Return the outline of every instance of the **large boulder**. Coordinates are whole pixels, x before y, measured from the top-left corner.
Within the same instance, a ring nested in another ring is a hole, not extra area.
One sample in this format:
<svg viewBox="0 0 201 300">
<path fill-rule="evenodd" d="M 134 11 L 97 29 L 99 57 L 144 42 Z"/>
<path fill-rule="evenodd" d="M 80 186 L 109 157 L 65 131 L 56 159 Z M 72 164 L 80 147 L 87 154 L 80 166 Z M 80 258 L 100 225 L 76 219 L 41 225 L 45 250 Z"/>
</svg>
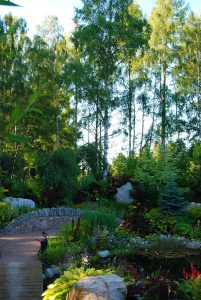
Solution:
<svg viewBox="0 0 201 300">
<path fill-rule="evenodd" d="M 190 205 L 187 206 L 187 209 L 190 209 L 196 207 L 200 207 L 201 205 L 201 203 L 192 202 L 188 204 Z"/>
<path fill-rule="evenodd" d="M 131 195 L 130 196 L 130 192 L 133 188 L 132 184 L 129 182 L 119 188 L 117 188 L 117 194 L 115 196 L 117 202 L 122 203 L 128 204 L 132 203 L 133 199 Z"/>
<path fill-rule="evenodd" d="M 9 203 L 15 208 L 17 208 L 23 206 L 30 207 L 28 208 L 33 208 L 33 210 L 36 206 L 34 201 L 29 199 L 19 198 L 11 197 L 7 197 L 3 199 L 3 201 Z"/>
<path fill-rule="evenodd" d="M 68 300 L 121 300 L 125 300 L 126 298 L 127 292 L 127 288 L 122 278 L 114 274 L 106 274 L 108 275 L 91 276 L 87 277 L 82 280 L 78 281 L 72 288 L 70 292 Z"/>
</svg>

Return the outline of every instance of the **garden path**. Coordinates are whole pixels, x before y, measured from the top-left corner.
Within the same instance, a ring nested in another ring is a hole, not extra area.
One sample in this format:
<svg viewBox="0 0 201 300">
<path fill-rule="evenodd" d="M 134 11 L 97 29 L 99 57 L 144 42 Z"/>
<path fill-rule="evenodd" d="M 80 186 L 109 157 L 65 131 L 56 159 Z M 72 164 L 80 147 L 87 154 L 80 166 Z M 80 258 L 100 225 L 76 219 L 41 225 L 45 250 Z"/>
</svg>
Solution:
<svg viewBox="0 0 201 300">
<path fill-rule="evenodd" d="M 41 299 L 42 289 L 42 266 L 36 255 L 40 247 L 40 241 L 36 241 L 42 239 L 41 231 L 36 232 L 24 233 L 13 233 L 6 236 L 0 237 L 0 249 L 1 253 L 0 260 L 0 300 L 37 300 Z M 51 236 L 56 234 L 56 231 L 52 231 L 47 233 Z"/>
</svg>

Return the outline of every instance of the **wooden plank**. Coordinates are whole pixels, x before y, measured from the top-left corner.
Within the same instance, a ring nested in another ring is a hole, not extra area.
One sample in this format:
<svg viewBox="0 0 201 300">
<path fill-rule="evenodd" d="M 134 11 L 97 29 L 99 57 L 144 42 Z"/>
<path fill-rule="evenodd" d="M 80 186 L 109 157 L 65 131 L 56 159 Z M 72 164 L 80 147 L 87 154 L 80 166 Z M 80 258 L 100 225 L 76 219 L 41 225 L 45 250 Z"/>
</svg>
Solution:
<svg viewBox="0 0 201 300">
<path fill-rule="evenodd" d="M 7 263 L 2 263 L 0 269 L 0 299 L 5 300 L 41 300 L 41 295 L 43 291 L 42 282 L 42 268 L 40 263 L 18 262 L 9 262 Z"/>
</svg>

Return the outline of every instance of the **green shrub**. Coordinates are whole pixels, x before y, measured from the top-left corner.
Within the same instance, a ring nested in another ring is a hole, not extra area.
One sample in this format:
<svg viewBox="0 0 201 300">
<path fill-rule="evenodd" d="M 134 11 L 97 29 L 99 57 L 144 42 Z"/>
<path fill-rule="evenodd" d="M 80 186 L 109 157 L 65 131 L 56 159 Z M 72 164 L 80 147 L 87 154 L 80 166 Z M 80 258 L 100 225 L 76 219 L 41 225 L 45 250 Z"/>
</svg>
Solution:
<svg viewBox="0 0 201 300">
<path fill-rule="evenodd" d="M 75 191 L 76 187 L 78 171 L 78 168 L 76 160 L 76 155 L 74 151 L 69 149 L 58 149 L 51 153 L 51 155 L 41 164 L 40 169 L 42 180 L 43 190 L 50 191 L 56 191 L 61 198 L 68 197 L 66 198 L 71 198 Z"/>
<path fill-rule="evenodd" d="M 3 198 L 5 197 L 5 192 L 9 191 L 3 187 L 0 186 L 0 201 L 4 199 Z"/>
<path fill-rule="evenodd" d="M 149 221 L 150 224 L 154 231 L 164 233 L 174 233 L 174 228 L 176 223 L 176 219 L 172 216 L 163 216 L 161 212 L 158 208 L 154 208 L 152 209 L 146 213 L 145 214 L 145 219 Z"/>
<path fill-rule="evenodd" d="M 192 156 L 190 161 L 189 176 L 189 182 L 192 193 L 194 197 L 200 200 L 201 198 L 201 186 L 200 182 L 201 174 L 201 143 L 196 143 L 192 146 L 191 153 L 192 151 Z"/>
<path fill-rule="evenodd" d="M 189 216 L 193 219 L 197 221 L 200 220 L 201 220 L 201 206 L 195 206 L 197 207 L 193 207 L 189 209 L 188 208 L 188 212 L 187 210 Z"/>
<path fill-rule="evenodd" d="M 137 182 L 134 181 L 133 184 L 133 190 L 131 191 L 131 195 L 132 193 L 134 199 L 134 203 L 140 203 L 141 206 L 145 209 L 149 209 L 152 207 L 153 207 L 157 206 L 159 197 L 159 192 L 157 186 L 153 184 L 151 185 L 147 183 L 148 184 L 144 184 Z"/>
<path fill-rule="evenodd" d="M 9 190 L 9 193 L 15 197 L 28 198 L 30 198 L 31 191 L 28 185 L 26 184 L 28 183 L 23 182 L 13 179 L 12 178 L 11 183 Z"/>
<path fill-rule="evenodd" d="M 2 228 L 5 224 L 6 226 L 6 223 L 12 220 L 14 215 L 14 211 L 12 207 L 9 203 L 4 202 L 0 202 L 0 228 Z"/>
<path fill-rule="evenodd" d="M 50 238 L 48 242 L 48 245 L 46 253 L 43 253 L 39 254 L 39 258 L 43 261 L 44 260 L 50 265 L 58 265 L 63 260 L 65 253 L 66 245 L 64 239 L 60 237 L 52 237 L 54 238 Z"/>
<path fill-rule="evenodd" d="M 165 187 L 162 193 L 162 197 L 161 204 L 163 213 L 167 215 L 172 215 L 179 214 L 186 205 L 186 202 L 182 196 L 181 193 L 180 189 L 177 186 L 176 182 L 168 182 Z"/>
<path fill-rule="evenodd" d="M 189 238 L 193 238 L 195 233 L 194 229 L 191 225 L 184 222 L 177 222 L 175 226 L 175 234 L 177 234 L 179 236 L 183 236 Z"/>
<path fill-rule="evenodd" d="M 22 215 L 30 212 L 36 209 L 25 206 L 20 206 L 18 207 L 17 207 L 13 209 L 14 211 L 14 218 L 16 218 Z"/>
<path fill-rule="evenodd" d="M 85 269 L 81 267 L 82 268 L 72 268 L 64 272 L 63 276 L 61 276 L 61 278 L 56 279 L 53 284 L 50 284 L 47 289 L 42 295 L 43 296 L 43 300 L 51 300 L 56 299 L 61 300 L 65 300 L 69 299 L 69 293 L 72 286 L 78 281 L 88 276 L 94 276 L 106 274 L 111 274 L 112 272 L 108 270 L 97 270 L 93 268 L 89 268 Z"/>
</svg>

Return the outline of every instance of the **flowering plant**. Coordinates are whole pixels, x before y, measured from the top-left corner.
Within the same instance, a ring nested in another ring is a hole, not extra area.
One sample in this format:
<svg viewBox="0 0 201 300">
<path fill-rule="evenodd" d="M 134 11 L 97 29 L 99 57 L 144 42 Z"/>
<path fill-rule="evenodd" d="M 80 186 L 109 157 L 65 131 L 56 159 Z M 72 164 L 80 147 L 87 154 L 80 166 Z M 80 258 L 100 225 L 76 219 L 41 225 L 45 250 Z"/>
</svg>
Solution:
<svg viewBox="0 0 201 300">
<path fill-rule="evenodd" d="M 191 272 L 187 272 L 184 268 L 182 271 L 184 278 L 180 283 L 177 283 L 178 285 L 179 290 L 185 298 L 185 299 L 194 300 L 200 300 L 201 290 L 201 274 L 193 264 L 191 262 L 190 266 Z"/>
<path fill-rule="evenodd" d="M 184 269 L 182 269 L 182 272 L 185 279 L 187 280 L 191 279 L 192 280 L 197 278 L 199 279 L 201 275 L 201 274 L 191 262 L 190 266 L 191 270 L 191 273 L 186 272 L 186 270 Z"/>
</svg>

